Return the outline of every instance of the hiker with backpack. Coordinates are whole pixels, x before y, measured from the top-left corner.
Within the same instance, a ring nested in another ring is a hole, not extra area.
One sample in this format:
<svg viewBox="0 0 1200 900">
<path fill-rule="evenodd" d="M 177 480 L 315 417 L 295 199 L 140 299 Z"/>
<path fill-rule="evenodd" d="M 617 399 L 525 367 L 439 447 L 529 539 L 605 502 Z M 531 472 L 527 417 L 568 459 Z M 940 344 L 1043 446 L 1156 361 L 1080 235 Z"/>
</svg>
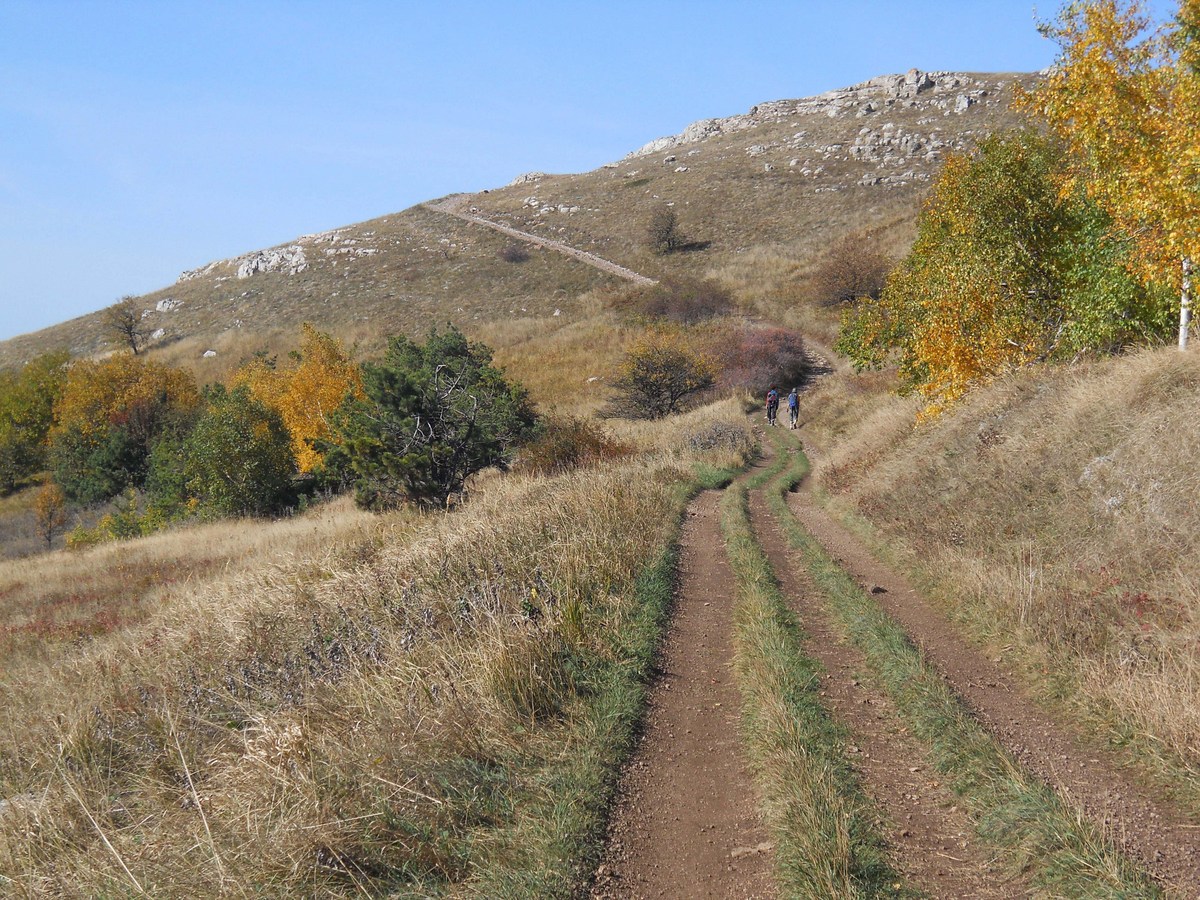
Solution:
<svg viewBox="0 0 1200 900">
<path fill-rule="evenodd" d="M 799 404 L 798 395 L 798 388 L 793 387 L 787 399 L 790 421 L 790 429 L 797 429 L 798 417 L 798 408 Z"/>
<path fill-rule="evenodd" d="M 776 425 L 776 419 L 779 402 L 779 394 L 777 388 L 773 385 L 768 392 L 766 396 L 766 411 L 768 424 L 772 426 Z"/>
</svg>

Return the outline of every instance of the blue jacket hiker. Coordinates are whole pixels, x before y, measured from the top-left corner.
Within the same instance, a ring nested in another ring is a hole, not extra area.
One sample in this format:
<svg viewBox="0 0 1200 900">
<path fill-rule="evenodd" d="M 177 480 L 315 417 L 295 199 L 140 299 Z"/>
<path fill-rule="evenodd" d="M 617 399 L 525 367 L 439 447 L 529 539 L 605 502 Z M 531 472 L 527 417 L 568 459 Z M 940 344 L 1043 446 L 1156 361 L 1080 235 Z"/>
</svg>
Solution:
<svg viewBox="0 0 1200 900">
<path fill-rule="evenodd" d="M 798 395 L 798 389 L 794 387 L 789 394 L 787 399 L 790 421 L 790 427 L 796 430 L 798 419 L 798 408 L 799 404 Z"/>
</svg>

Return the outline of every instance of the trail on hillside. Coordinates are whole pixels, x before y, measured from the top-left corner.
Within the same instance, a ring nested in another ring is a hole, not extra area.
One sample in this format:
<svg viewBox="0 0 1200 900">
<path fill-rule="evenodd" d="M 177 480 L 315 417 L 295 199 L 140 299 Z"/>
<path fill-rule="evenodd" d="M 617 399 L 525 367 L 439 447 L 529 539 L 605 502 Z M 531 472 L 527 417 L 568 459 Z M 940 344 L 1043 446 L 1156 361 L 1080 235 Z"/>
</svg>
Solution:
<svg viewBox="0 0 1200 900">
<path fill-rule="evenodd" d="M 1159 791 L 1139 781 L 1132 772 L 1120 768 L 1114 755 L 1094 739 L 1089 741 L 1052 717 L 1023 692 L 1012 672 L 967 641 L 901 573 L 879 561 L 863 544 L 817 505 L 806 485 L 788 497 L 789 507 L 806 529 L 865 589 L 880 588 L 874 595 L 981 722 L 1016 759 L 1083 812 L 1127 854 L 1142 863 L 1152 876 L 1178 896 L 1196 896 L 1200 882 L 1200 817 L 1163 797 Z M 805 444 L 811 459 L 814 455 L 810 444 Z"/>
<path fill-rule="evenodd" d="M 675 608 L 660 655 L 660 678 L 651 693 L 642 741 L 622 777 L 617 804 L 610 822 L 607 851 L 591 896 L 608 900 L 643 898 L 774 898 L 771 876 L 772 849 L 758 813 L 752 781 L 743 761 L 738 726 L 741 698 L 732 672 L 734 581 L 718 526 L 717 502 L 720 492 L 704 493 L 690 505 L 681 541 L 681 562 Z"/>
<path fill-rule="evenodd" d="M 461 195 L 455 195 L 440 201 L 424 204 L 427 208 L 453 216 L 457 218 L 489 228 L 514 238 L 540 246 L 571 257 L 605 272 L 640 285 L 654 285 L 656 281 L 589 252 L 578 249 L 562 242 L 538 236 L 486 218 L 464 209 L 466 198 Z"/>
</svg>

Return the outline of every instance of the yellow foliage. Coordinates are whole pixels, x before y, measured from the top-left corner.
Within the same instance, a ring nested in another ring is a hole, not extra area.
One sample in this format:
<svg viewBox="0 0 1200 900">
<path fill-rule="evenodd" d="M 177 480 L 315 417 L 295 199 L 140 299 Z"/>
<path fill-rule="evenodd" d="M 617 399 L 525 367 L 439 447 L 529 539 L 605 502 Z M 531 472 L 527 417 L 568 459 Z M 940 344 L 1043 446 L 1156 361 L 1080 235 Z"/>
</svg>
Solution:
<svg viewBox="0 0 1200 900">
<path fill-rule="evenodd" d="M 1134 242 L 1144 279 L 1180 283 L 1179 259 L 1200 257 L 1200 153 L 1200 0 L 1181 0 L 1175 23 L 1153 30 L 1138 0 L 1100 0 L 1070 5 L 1057 25 L 1046 29 L 1063 48 L 1057 66 L 1023 104 L 1040 115 L 1067 144 L 1075 161 L 1074 177 Z"/>
<path fill-rule="evenodd" d="M 183 410 L 194 408 L 199 402 L 199 392 L 191 375 L 184 371 L 128 354 L 119 354 L 101 361 L 81 360 L 70 365 L 63 393 L 55 404 L 55 433 L 75 428 L 85 439 L 96 438 L 114 424 L 123 424 L 136 429 L 139 411 L 160 408 Z"/>
<path fill-rule="evenodd" d="M 242 368 L 235 377 L 234 384 L 246 384 L 256 399 L 279 412 L 291 436 L 293 449 L 299 470 L 306 473 L 314 470 L 323 459 L 313 445 L 329 435 L 329 417 L 348 396 L 363 397 L 360 369 L 350 359 L 339 341 L 306 323 L 302 326 L 303 334 L 297 365 L 285 370 L 278 370 L 261 361 L 255 361 Z"/>
</svg>

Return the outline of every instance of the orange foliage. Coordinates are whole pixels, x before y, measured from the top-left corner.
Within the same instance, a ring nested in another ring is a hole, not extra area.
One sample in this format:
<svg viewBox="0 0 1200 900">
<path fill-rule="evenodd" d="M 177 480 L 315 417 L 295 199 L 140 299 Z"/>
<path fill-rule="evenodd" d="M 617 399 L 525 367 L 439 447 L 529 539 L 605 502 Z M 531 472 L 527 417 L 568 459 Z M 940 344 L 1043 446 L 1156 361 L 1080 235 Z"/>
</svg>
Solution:
<svg viewBox="0 0 1200 900">
<path fill-rule="evenodd" d="M 197 407 L 200 397 L 194 380 L 188 372 L 128 354 L 118 354 L 101 361 L 81 360 L 71 364 L 63 391 L 54 408 L 54 434 L 75 428 L 85 439 L 97 439 L 113 425 L 122 425 L 135 432 L 152 424 L 141 419 L 159 409 L 186 410 Z"/>
<path fill-rule="evenodd" d="M 285 370 L 276 369 L 261 361 L 255 361 L 242 368 L 235 377 L 234 383 L 247 385 L 256 399 L 279 412 L 290 433 L 299 471 L 311 473 L 320 463 L 323 457 L 315 448 L 316 441 L 329 437 L 329 417 L 349 395 L 359 398 L 363 395 L 360 369 L 350 359 L 339 341 L 305 322 L 298 363 Z"/>
</svg>

